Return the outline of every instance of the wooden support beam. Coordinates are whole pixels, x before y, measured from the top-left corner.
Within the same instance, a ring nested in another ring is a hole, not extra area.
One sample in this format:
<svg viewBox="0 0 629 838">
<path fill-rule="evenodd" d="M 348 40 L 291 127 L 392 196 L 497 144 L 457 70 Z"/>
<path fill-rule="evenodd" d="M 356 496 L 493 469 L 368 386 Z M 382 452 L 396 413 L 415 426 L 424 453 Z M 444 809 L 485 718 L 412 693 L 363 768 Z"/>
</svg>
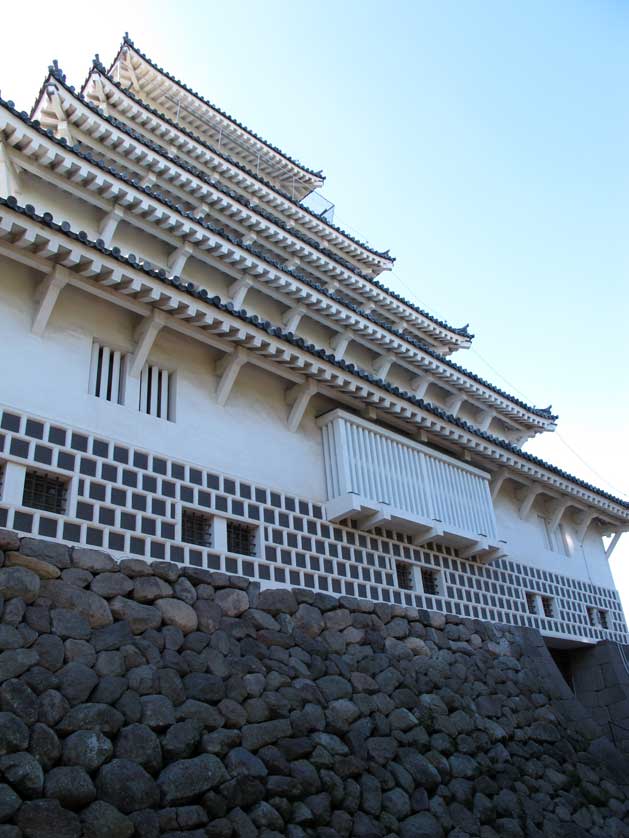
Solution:
<svg viewBox="0 0 629 838">
<path fill-rule="evenodd" d="M 220 377 L 216 390 L 216 398 L 219 405 L 224 406 L 228 399 L 242 366 L 247 362 L 247 357 L 248 353 L 240 346 L 236 351 L 224 357 L 216 366 L 216 370 Z"/>
<path fill-rule="evenodd" d="M 18 173 L 9 152 L 9 148 L 5 142 L 0 142 L 0 195 L 6 197 L 12 195 L 17 198 L 21 197 L 21 191 Z"/>
<path fill-rule="evenodd" d="M 136 346 L 132 355 L 130 356 L 128 368 L 130 377 L 139 378 L 156 338 L 166 321 L 165 315 L 158 311 L 153 311 L 151 315 L 143 319 L 136 330 L 135 334 Z"/>
<path fill-rule="evenodd" d="M 605 552 L 606 559 L 609 560 L 617 545 L 621 536 L 626 530 L 622 529 L 617 531 L 614 535 L 607 548 Z"/>
<path fill-rule="evenodd" d="M 549 528 L 552 532 L 557 528 L 566 509 L 571 505 L 572 501 L 568 500 L 559 500 L 554 506 L 551 517 L 549 521 Z"/>
<path fill-rule="evenodd" d="M 283 322 L 286 327 L 287 331 L 295 333 L 301 320 L 305 313 L 302 307 L 297 307 L 289 309 L 285 312 L 282 318 Z"/>
<path fill-rule="evenodd" d="M 333 351 L 333 353 L 337 360 L 342 360 L 349 345 L 352 339 L 352 336 L 350 332 L 346 330 L 332 337 L 330 344 Z"/>
<path fill-rule="evenodd" d="M 43 279 L 37 289 L 36 296 L 36 305 L 31 328 L 32 333 L 38 336 L 42 336 L 48 323 L 55 304 L 62 289 L 67 283 L 67 277 L 57 268 L 53 273 Z"/>
<path fill-rule="evenodd" d="M 427 377 L 418 377 L 413 380 L 412 385 L 413 390 L 412 391 L 415 396 L 420 399 L 424 399 L 429 386 L 433 381 L 432 377 L 425 376 Z"/>
<path fill-rule="evenodd" d="M 445 404 L 445 409 L 455 417 L 457 417 L 460 409 L 465 399 L 462 395 L 454 394 L 449 398 L 448 398 Z"/>
<path fill-rule="evenodd" d="M 507 470 L 503 469 L 498 472 L 493 476 L 490 484 L 491 488 L 491 493 L 492 501 L 496 499 L 501 489 L 504 482 L 510 476 Z"/>
<path fill-rule="evenodd" d="M 173 276 L 180 276 L 183 269 L 188 259 L 192 254 L 192 248 L 188 245 L 183 245 L 173 251 L 169 256 L 167 265 L 168 269 Z"/>
<path fill-rule="evenodd" d="M 443 535 L 443 528 L 438 526 L 428 528 L 423 532 L 416 534 L 413 538 L 413 544 L 416 546 L 420 546 L 433 540 Z"/>
<path fill-rule="evenodd" d="M 297 431 L 310 401 L 317 391 L 317 383 L 309 378 L 304 384 L 291 388 L 286 395 L 287 403 L 291 406 L 288 418 L 288 427 L 291 432 Z"/>
<path fill-rule="evenodd" d="M 487 564 L 498 559 L 508 555 L 505 548 L 499 546 L 485 551 L 482 555 L 478 556 L 478 560 L 483 564 Z"/>
<path fill-rule="evenodd" d="M 110 247 L 115 232 L 119 223 L 124 217 L 124 210 L 120 207 L 114 207 L 114 209 L 102 218 L 99 227 L 99 236 L 103 241 L 106 247 Z"/>
<path fill-rule="evenodd" d="M 359 520 L 361 529 L 369 530 L 387 523 L 391 520 L 391 515 L 389 511 L 383 508 L 382 508 Z"/>
<path fill-rule="evenodd" d="M 459 549 L 459 556 L 464 559 L 470 558 L 479 553 L 487 550 L 489 545 L 486 538 L 478 538 L 480 539 L 470 544 L 466 547 Z"/>
<path fill-rule="evenodd" d="M 533 483 L 526 492 L 519 509 L 519 515 L 521 519 L 525 519 L 528 515 L 538 495 L 543 492 L 543 487 L 538 484 Z"/>
<path fill-rule="evenodd" d="M 477 423 L 477 427 L 482 431 L 487 431 L 493 419 L 497 414 L 491 410 L 483 411 Z"/>
<path fill-rule="evenodd" d="M 243 305 L 246 296 L 251 287 L 251 281 L 245 277 L 237 280 L 229 287 L 228 291 L 232 304 L 236 310 L 240 310 Z"/>
<path fill-rule="evenodd" d="M 373 367 L 375 374 L 380 378 L 384 380 L 386 377 L 393 363 L 394 359 L 392 355 L 386 354 L 380 357 L 374 362 Z"/>
<path fill-rule="evenodd" d="M 582 544 L 584 540 L 590 525 L 596 516 L 596 512 L 587 512 L 583 511 L 581 520 L 578 523 L 576 533 L 576 538 L 578 543 Z"/>
</svg>

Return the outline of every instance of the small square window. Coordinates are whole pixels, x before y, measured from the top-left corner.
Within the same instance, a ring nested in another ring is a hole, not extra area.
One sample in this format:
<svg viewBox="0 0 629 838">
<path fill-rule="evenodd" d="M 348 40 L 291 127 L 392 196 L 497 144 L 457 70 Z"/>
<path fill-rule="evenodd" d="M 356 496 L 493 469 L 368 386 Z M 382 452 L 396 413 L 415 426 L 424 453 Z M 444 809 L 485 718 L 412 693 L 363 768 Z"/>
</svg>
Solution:
<svg viewBox="0 0 629 838">
<path fill-rule="evenodd" d="M 182 515 L 182 540 L 187 543 L 205 547 L 211 547 L 212 543 L 211 524 L 211 517 L 191 510 L 184 509 Z"/>
<path fill-rule="evenodd" d="M 46 511 L 62 515 L 65 511 L 67 491 L 67 481 L 61 478 L 36 471 L 29 470 L 26 472 L 22 504 L 27 507 Z"/>
<path fill-rule="evenodd" d="M 126 356 L 121 352 L 102 345 L 95 341 L 92 346 L 88 391 L 90 395 L 118 404 L 123 404 Z"/>
<path fill-rule="evenodd" d="M 231 521 L 227 521 L 227 532 L 228 552 L 248 556 L 255 556 L 256 528 L 251 526 Z"/>
<path fill-rule="evenodd" d="M 404 562 L 396 562 L 396 571 L 398 586 L 399 587 L 405 590 L 414 590 L 413 580 L 412 569 L 410 565 Z"/>
<path fill-rule="evenodd" d="M 432 596 L 439 596 L 439 576 L 438 572 L 427 568 L 422 568 L 421 571 L 422 583 L 424 594 Z"/>
<path fill-rule="evenodd" d="M 545 596 L 541 597 L 544 616 L 548 618 L 552 618 L 555 616 L 554 611 L 554 601 L 552 597 Z"/>
<path fill-rule="evenodd" d="M 138 409 L 142 412 L 154 417 L 174 421 L 174 375 L 168 371 L 153 365 L 145 364 L 140 377 L 140 388 Z"/>
</svg>

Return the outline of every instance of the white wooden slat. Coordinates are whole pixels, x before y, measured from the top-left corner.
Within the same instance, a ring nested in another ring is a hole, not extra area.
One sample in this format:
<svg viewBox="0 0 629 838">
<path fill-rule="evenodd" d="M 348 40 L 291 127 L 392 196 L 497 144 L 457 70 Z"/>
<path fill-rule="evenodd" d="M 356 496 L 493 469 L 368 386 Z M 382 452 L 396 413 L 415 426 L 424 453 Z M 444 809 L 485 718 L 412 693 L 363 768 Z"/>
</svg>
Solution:
<svg viewBox="0 0 629 838">
<path fill-rule="evenodd" d="M 150 366 L 150 375 L 149 379 L 150 383 L 150 402 L 148 412 L 151 416 L 158 417 L 158 406 L 159 384 L 159 375 L 160 369 L 156 366 Z"/>
<path fill-rule="evenodd" d="M 324 450 L 328 496 L 330 500 L 352 493 L 361 498 L 366 508 L 373 508 L 382 503 L 390 505 L 395 514 L 402 517 L 406 511 L 410 519 L 439 520 L 446 530 L 474 539 L 484 535 L 491 541 L 496 539 L 496 525 L 488 478 L 484 473 L 463 463 L 459 465 L 449 457 L 401 438 L 362 420 L 337 416 L 323 426 Z"/>
<path fill-rule="evenodd" d="M 92 344 L 89 376 L 88 393 L 91 395 L 98 395 L 96 392 L 96 388 L 98 373 L 98 365 L 100 345 L 95 341 Z"/>
<path fill-rule="evenodd" d="M 102 398 L 107 398 L 109 378 L 109 362 L 111 351 L 108 347 L 102 346 L 102 353 L 100 365 L 100 388 L 96 395 Z"/>
<path fill-rule="evenodd" d="M 160 414 L 161 418 L 166 419 L 170 419 L 169 390 L 169 372 L 165 370 L 161 370 L 160 404 L 161 409 Z"/>
<path fill-rule="evenodd" d="M 139 404 L 139 410 L 142 412 L 148 412 L 147 407 L 147 381 L 149 374 L 149 365 L 145 364 L 141 374 L 140 381 Z"/>
<path fill-rule="evenodd" d="M 117 350 L 113 352 L 113 358 L 111 380 L 111 401 L 116 404 L 119 404 L 120 382 L 121 358 L 121 352 Z"/>
</svg>

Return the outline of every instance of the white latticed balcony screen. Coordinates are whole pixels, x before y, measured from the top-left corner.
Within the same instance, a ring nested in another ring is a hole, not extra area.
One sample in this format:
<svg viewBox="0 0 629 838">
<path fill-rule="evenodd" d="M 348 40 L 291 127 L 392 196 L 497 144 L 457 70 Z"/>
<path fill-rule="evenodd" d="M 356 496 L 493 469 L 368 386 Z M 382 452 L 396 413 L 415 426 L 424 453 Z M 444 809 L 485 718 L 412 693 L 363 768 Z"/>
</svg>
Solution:
<svg viewBox="0 0 629 838">
<path fill-rule="evenodd" d="M 489 474 L 342 411 L 334 411 L 318 420 L 322 428 L 328 502 L 328 517 L 335 519 L 367 515 L 373 526 L 391 520 L 419 533 L 431 530 L 435 536 L 445 535 L 453 544 L 468 545 L 472 553 L 498 546 L 495 517 L 489 486 Z"/>
</svg>

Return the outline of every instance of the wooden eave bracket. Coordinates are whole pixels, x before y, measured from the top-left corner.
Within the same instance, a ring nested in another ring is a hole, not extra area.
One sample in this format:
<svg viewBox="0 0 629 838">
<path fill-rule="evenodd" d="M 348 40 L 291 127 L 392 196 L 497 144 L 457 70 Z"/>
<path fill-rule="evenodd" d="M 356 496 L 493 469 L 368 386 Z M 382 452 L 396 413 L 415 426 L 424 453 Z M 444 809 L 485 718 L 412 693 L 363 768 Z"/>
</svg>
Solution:
<svg viewBox="0 0 629 838">
<path fill-rule="evenodd" d="M 430 385 L 433 381 L 432 377 L 428 376 L 420 376 L 415 378 L 412 382 L 413 394 L 420 399 L 424 399 L 427 391 Z"/>
<path fill-rule="evenodd" d="M 445 408 L 449 413 L 455 417 L 457 417 L 461 407 L 465 400 L 464 395 L 454 394 L 448 398 L 445 404 Z"/>
<path fill-rule="evenodd" d="M 45 330 L 56 302 L 62 289 L 68 283 L 68 278 L 65 270 L 57 268 L 49 275 L 44 278 L 37 288 L 36 295 L 36 305 L 31 328 L 31 332 L 35 335 L 41 337 Z"/>
<path fill-rule="evenodd" d="M 99 225 L 99 235 L 106 247 L 110 247 L 117 228 L 119 223 L 124 217 L 124 210 L 120 206 L 115 206 L 112 210 L 103 217 Z"/>
<path fill-rule="evenodd" d="M 605 552 L 606 559 L 609 560 L 617 545 L 620 539 L 621 535 L 628 530 L 624 528 L 616 531 L 611 540 Z"/>
<path fill-rule="evenodd" d="M 581 519 L 578 523 L 576 533 L 576 538 L 578 543 L 582 544 L 584 540 L 591 523 L 597 515 L 597 513 L 592 511 L 589 512 L 583 511 Z"/>
<path fill-rule="evenodd" d="M 506 469 L 502 469 L 493 476 L 490 484 L 491 490 L 491 495 L 492 501 L 495 501 L 505 481 L 505 480 L 509 478 L 509 473 Z"/>
<path fill-rule="evenodd" d="M 236 310 L 240 310 L 244 303 L 245 298 L 248 292 L 252 288 L 252 283 L 250 279 L 243 277 L 232 283 L 228 290 L 228 293 L 233 306 Z"/>
<path fill-rule="evenodd" d="M 188 244 L 184 244 L 173 251 L 168 258 L 167 266 L 172 276 L 180 276 L 183 269 L 188 259 L 193 253 L 192 247 Z"/>
<path fill-rule="evenodd" d="M 0 195 L 7 196 L 13 195 L 18 199 L 21 195 L 20 181 L 18 171 L 10 155 L 6 142 L 0 142 Z"/>
<path fill-rule="evenodd" d="M 373 369 L 375 373 L 380 379 L 385 380 L 394 361 L 394 357 L 390 354 L 387 353 L 376 359 L 373 365 Z"/>
<path fill-rule="evenodd" d="M 283 316 L 282 320 L 288 332 L 294 333 L 298 327 L 301 320 L 305 314 L 304 310 L 301 306 L 297 306 L 286 311 Z"/>
<path fill-rule="evenodd" d="M 431 527 L 427 527 L 424 531 L 417 534 L 413 537 L 413 546 L 421 546 L 439 537 L 443 536 L 443 528 L 437 525 Z"/>
<path fill-rule="evenodd" d="M 155 309 L 150 316 L 143 319 L 136 330 L 135 336 L 136 346 L 134 351 L 129 360 L 129 375 L 134 378 L 138 378 L 142 371 L 147 360 L 156 338 L 166 322 L 166 315 Z"/>
<path fill-rule="evenodd" d="M 519 513 L 520 518 L 524 520 L 528 515 L 537 497 L 546 490 L 541 484 L 533 483 L 527 490 L 520 506 Z"/>
<path fill-rule="evenodd" d="M 364 517 L 357 519 L 359 520 L 360 528 L 365 530 L 369 530 L 387 523 L 391 521 L 391 513 L 386 507 L 382 506 L 379 510 L 375 511 Z"/>
<path fill-rule="evenodd" d="M 297 431 L 310 401 L 313 396 L 317 393 L 318 389 L 317 383 L 309 378 L 307 381 L 290 389 L 286 395 L 286 399 L 287 403 L 290 407 L 287 424 L 290 431 L 295 432 Z"/>
<path fill-rule="evenodd" d="M 227 355 L 220 361 L 216 365 L 216 371 L 220 378 L 217 385 L 216 392 L 216 397 L 217 403 L 221 406 L 225 405 L 236 381 L 238 374 L 248 359 L 248 354 L 246 350 L 239 346 L 234 352 Z"/>
<path fill-rule="evenodd" d="M 553 509 L 551 517 L 549 521 L 549 527 L 552 532 L 559 526 L 565 510 L 574 502 L 570 499 L 563 499 L 556 502 Z"/>
<path fill-rule="evenodd" d="M 352 334 L 347 330 L 339 333 L 332 337 L 330 344 L 334 354 L 337 360 L 342 360 L 352 339 Z"/>
<path fill-rule="evenodd" d="M 492 410 L 484 410 L 481 415 L 479 420 L 476 426 L 482 431 L 487 431 L 493 419 L 496 415 L 496 412 Z"/>
</svg>

